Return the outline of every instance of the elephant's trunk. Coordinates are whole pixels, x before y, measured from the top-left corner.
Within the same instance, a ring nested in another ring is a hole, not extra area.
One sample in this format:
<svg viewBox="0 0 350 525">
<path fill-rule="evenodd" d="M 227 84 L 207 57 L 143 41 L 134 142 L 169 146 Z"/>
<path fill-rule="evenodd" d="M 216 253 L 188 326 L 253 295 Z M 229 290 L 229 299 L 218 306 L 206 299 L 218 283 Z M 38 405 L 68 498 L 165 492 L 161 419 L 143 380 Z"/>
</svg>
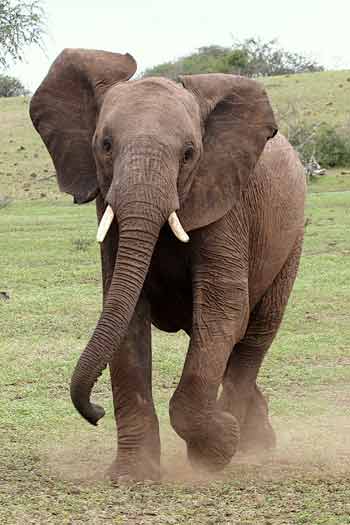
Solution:
<svg viewBox="0 0 350 525">
<path fill-rule="evenodd" d="M 94 332 L 88 344 L 79 359 L 71 380 L 71 396 L 74 406 L 83 417 L 93 425 L 104 415 L 104 409 L 90 402 L 90 395 L 94 384 L 106 366 L 112 359 L 114 352 L 118 350 L 125 336 L 145 280 L 155 245 L 161 228 L 178 202 L 175 184 L 171 184 L 171 191 L 166 193 L 158 185 L 140 185 L 140 173 L 137 176 L 138 182 L 124 189 L 118 188 L 118 202 L 112 198 L 108 198 L 116 214 L 119 230 L 119 240 L 117 258 L 112 280 L 102 314 Z"/>
</svg>

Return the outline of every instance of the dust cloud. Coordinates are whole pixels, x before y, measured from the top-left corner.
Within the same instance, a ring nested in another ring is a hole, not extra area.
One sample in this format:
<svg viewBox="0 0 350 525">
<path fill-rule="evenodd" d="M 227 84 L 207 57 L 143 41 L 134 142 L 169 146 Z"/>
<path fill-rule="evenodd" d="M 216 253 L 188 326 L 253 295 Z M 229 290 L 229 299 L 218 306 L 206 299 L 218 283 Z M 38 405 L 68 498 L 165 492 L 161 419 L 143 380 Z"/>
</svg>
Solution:
<svg viewBox="0 0 350 525">
<path fill-rule="evenodd" d="M 214 481 L 245 480 L 249 479 L 264 480 L 295 478 L 328 478 L 332 476 L 350 476 L 350 418 L 346 416 L 328 416 L 297 418 L 273 418 L 272 422 L 277 436 L 277 448 L 273 451 L 244 455 L 238 452 L 231 463 L 223 472 L 210 474 L 194 471 L 186 459 L 186 449 L 181 439 L 168 427 L 164 427 L 161 434 L 162 444 L 162 483 L 204 484 Z M 83 484 L 91 482 L 108 480 L 108 469 L 115 456 L 116 446 L 116 432 L 108 431 L 93 437 L 91 433 L 81 435 L 77 433 L 68 435 L 58 444 L 48 443 L 46 447 L 40 449 L 42 467 L 51 477 Z"/>
</svg>

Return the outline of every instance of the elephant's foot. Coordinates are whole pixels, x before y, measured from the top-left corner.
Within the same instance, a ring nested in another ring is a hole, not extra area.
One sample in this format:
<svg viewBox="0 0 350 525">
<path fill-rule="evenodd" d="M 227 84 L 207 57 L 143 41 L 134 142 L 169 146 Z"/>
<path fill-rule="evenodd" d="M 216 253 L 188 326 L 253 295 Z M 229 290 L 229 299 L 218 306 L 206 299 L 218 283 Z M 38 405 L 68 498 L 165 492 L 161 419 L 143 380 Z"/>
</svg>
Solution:
<svg viewBox="0 0 350 525">
<path fill-rule="evenodd" d="M 207 415 L 201 414 L 191 420 L 184 413 L 173 409 L 171 412 L 171 419 L 172 425 L 177 433 L 186 441 L 189 461 L 194 468 L 207 471 L 218 471 L 223 469 L 231 460 L 237 450 L 239 439 L 239 426 L 236 418 L 226 412 L 216 410 Z"/>
<path fill-rule="evenodd" d="M 130 480 L 138 481 L 149 480 L 158 481 L 160 478 L 160 440 L 158 424 L 158 420 L 150 418 L 147 425 L 147 418 L 145 418 L 142 427 L 142 435 L 131 435 L 127 431 L 119 430 L 118 435 L 118 445 L 117 456 L 108 471 L 108 476 L 115 481 L 126 481 Z"/>
<path fill-rule="evenodd" d="M 255 387 L 254 394 L 249 405 L 244 423 L 241 428 L 241 434 L 239 446 L 239 450 L 245 453 L 255 453 L 273 449 L 276 447 L 276 436 L 269 420 L 267 401 L 259 389 Z"/>
<path fill-rule="evenodd" d="M 217 411 L 210 421 L 208 419 L 207 427 L 201 436 L 199 433 L 197 437 L 190 439 L 187 443 L 187 447 L 188 457 L 191 464 L 196 469 L 212 472 L 216 472 L 222 470 L 231 460 L 237 450 L 239 439 L 239 426 L 236 419 L 231 415 L 226 412 Z"/>
<path fill-rule="evenodd" d="M 250 390 L 236 389 L 234 384 L 226 383 L 222 394 L 218 402 L 219 408 L 228 412 L 236 418 L 240 425 L 240 441 L 238 447 L 240 451 L 245 453 L 262 451 L 274 448 L 276 444 L 276 439 L 274 431 L 269 421 L 267 401 L 257 386 L 255 384 Z"/>
<path fill-rule="evenodd" d="M 147 480 L 158 481 L 160 478 L 160 445 L 159 434 L 155 434 L 152 442 L 149 436 L 146 442 L 136 448 L 119 448 L 116 458 L 108 470 L 108 477 L 114 481 L 126 481 L 130 480 L 139 481 Z"/>
<path fill-rule="evenodd" d="M 274 449 L 276 446 L 276 438 L 275 433 L 269 421 L 260 421 L 259 422 L 255 421 L 254 423 L 245 423 L 241 431 L 241 436 L 239 446 L 239 450 L 244 453 L 258 453 Z"/>
<path fill-rule="evenodd" d="M 107 471 L 107 475 L 112 481 L 117 482 L 142 481 L 150 480 L 151 481 L 160 481 L 160 465 L 159 458 L 154 458 L 142 452 L 138 457 L 124 457 L 124 458 L 117 456 L 116 460 L 112 464 Z"/>
</svg>

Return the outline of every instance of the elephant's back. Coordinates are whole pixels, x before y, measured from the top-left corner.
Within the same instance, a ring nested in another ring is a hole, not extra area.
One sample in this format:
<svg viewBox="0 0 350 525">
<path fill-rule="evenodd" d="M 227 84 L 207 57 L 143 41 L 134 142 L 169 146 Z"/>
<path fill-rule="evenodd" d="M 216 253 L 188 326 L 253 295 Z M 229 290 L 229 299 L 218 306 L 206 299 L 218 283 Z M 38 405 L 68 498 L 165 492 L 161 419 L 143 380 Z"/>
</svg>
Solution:
<svg viewBox="0 0 350 525">
<path fill-rule="evenodd" d="M 258 183 L 261 177 L 267 176 L 272 190 L 278 192 L 284 189 L 293 189 L 295 197 L 299 196 L 301 199 L 305 199 L 306 189 L 306 179 L 304 169 L 298 154 L 283 134 L 277 133 L 275 137 L 268 141 L 256 167 L 256 175 L 255 179 Z M 279 197 L 283 198 L 283 194 Z"/>
<path fill-rule="evenodd" d="M 304 225 L 304 210 L 306 190 L 306 181 L 303 167 L 297 154 L 285 137 L 279 133 L 274 138 L 268 142 L 263 153 L 251 178 L 243 198 L 247 211 L 248 209 L 250 265 L 251 300 L 254 305 L 271 284 L 283 266 L 298 240 L 303 235 Z"/>
<path fill-rule="evenodd" d="M 306 191 L 306 179 L 304 169 L 297 153 L 288 141 L 282 134 L 278 133 L 272 140 L 268 141 L 248 186 L 248 195 L 256 201 L 258 210 L 265 218 L 271 222 L 274 229 L 286 231 L 290 229 L 293 231 L 304 226 L 304 210 Z"/>
</svg>

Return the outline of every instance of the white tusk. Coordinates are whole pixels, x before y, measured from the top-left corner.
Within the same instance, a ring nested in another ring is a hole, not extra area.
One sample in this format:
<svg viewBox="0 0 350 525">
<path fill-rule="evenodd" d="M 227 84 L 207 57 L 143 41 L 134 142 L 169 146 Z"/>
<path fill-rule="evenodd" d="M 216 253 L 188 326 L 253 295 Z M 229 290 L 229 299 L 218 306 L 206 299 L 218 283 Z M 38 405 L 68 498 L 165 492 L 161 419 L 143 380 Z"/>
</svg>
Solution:
<svg viewBox="0 0 350 525">
<path fill-rule="evenodd" d="M 104 240 L 113 221 L 114 215 L 114 213 L 110 205 L 108 205 L 100 222 L 98 227 L 97 236 L 97 241 L 101 243 Z"/>
<path fill-rule="evenodd" d="M 168 219 L 168 222 L 171 229 L 176 237 L 181 241 L 186 243 L 190 240 L 188 235 L 183 228 L 177 215 L 175 211 L 170 214 L 170 215 Z"/>
</svg>

